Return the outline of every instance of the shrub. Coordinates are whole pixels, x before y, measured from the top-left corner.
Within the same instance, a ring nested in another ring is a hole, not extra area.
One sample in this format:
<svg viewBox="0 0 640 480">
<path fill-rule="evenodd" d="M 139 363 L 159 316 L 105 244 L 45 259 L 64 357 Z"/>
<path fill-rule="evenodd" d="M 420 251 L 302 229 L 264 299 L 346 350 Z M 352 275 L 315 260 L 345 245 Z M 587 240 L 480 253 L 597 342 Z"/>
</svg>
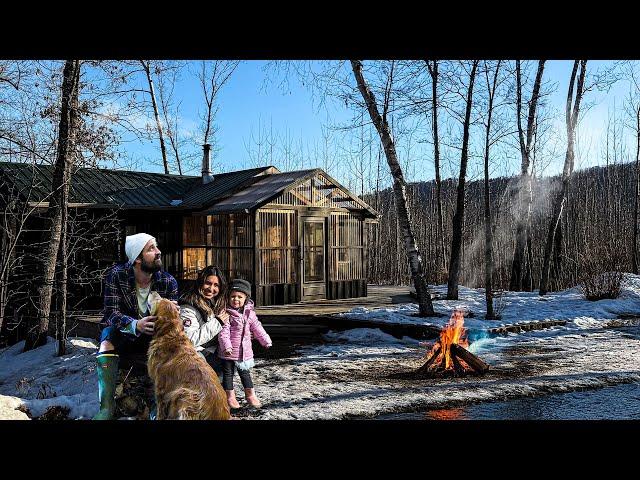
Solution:
<svg viewBox="0 0 640 480">
<path fill-rule="evenodd" d="M 614 271 L 588 276 L 583 282 L 581 286 L 586 299 L 592 301 L 604 299 L 614 299 L 619 296 L 622 284 L 623 276 L 622 272 L 618 271 Z"/>
</svg>

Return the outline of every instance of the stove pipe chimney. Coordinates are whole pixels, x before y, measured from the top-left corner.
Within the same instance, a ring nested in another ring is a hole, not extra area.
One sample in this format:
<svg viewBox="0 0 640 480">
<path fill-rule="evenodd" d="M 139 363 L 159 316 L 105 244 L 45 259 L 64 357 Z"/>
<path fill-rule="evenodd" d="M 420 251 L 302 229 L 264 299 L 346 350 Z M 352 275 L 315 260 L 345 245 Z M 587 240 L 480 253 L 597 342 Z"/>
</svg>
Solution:
<svg viewBox="0 0 640 480">
<path fill-rule="evenodd" d="M 203 145 L 202 173 L 202 183 L 205 184 L 212 182 L 214 179 L 211 172 L 210 165 L 210 151 L 211 145 L 207 143 Z"/>
</svg>

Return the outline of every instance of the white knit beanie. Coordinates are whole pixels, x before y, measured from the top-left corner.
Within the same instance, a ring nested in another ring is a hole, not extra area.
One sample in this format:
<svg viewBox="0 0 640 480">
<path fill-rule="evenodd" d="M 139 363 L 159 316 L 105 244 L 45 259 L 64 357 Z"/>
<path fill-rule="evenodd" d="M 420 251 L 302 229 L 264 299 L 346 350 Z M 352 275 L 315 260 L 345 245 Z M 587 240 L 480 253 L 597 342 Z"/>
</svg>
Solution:
<svg viewBox="0 0 640 480">
<path fill-rule="evenodd" d="M 154 237 L 145 233 L 139 233 L 126 237 L 125 246 L 125 252 L 130 262 L 133 264 L 138 257 L 149 240 L 156 240 Z"/>
</svg>

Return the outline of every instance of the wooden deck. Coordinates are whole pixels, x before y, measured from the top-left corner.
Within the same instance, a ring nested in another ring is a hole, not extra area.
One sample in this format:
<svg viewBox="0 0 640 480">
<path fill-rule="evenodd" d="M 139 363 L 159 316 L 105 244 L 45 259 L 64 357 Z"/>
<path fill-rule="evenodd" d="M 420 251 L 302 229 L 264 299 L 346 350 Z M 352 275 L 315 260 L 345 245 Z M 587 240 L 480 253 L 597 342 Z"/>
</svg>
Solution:
<svg viewBox="0 0 640 480">
<path fill-rule="evenodd" d="M 380 328 L 388 333 L 398 336 L 409 334 L 418 338 L 431 337 L 436 334 L 430 327 L 404 325 L 396 326 L 373 321 L 360 321 L 336 316 L 336 314 L 347 312 L 357 307 L 365 307 L 369 309 L 391 307 L 395 305 L 416 302 L 410 294 L 410 286 L 388 286 L 368 285 L 368 297 L 334 300 L 317 300 L 285 305 L 260 307 L 255 310 L 270 335 L 302 337 L 334 330 L 343 330 L 353 328 Z M 85 336 L 98 339 L 100 317 L 99 312 L 78 312 L 66 321 L 71 336 Z M 53 321 L 50 329 L 55 333 L 55 326 Z"/>
<path fill-rule="evenodd" d="M 408 335 L 414 338 L 425 339 L 436 338 L 439 334 L 440 328 L 424 325 L 394 324 L 372 320 L 356 320 L 339 316 L 339 314 L 348 312 L 357 307 L 364 307 L 368 309 L 387 308 L 403 304 L 416 302 L 415 298 L 410 295 L 411 287 L 407 286 L 390 286 L 368 285 L 368 297 L 334 300 L 318 300 L 300 303 L 278 306 L 259 307 L 256 311 L 261 321 L 270 335 L 293 337 L 325 333 L 330 330 L 344 330 L 356 328 L 377 328 L 398 338 Z"/>
<path fill-rule="evenodd" d="M 390 286 L 368 285 L 368 296 L 355 298 L 334 300 L 317 300 L 292 304 L 261 307 L 256 309 L 256 313 L 262 318 L 323 315 L 330 315 L 347 312 L 357 307 L 376 308 L 390 307 L 399 304 L 415 302 L 415 300 L 410 294 L 410 286 Z"/>
<path fill-rule="evenodd" d="M 382 322 L 374 320 L 357 320 L 339 316 L 338 314 L 348 312 L 357 307 L 372 309 L 393 307 L 399 304 L 416 303 L 415 298 L 411 296 L 411 286 L 390 286 L 368 285 L 368 297 L 336 300 L 318 300 L 278 306 L 257 307 L 257 313 L 267 332 L 275 338 L 280 337 L 306 339 L 331 330 L 338 331 L 357 328 L 377 328 L 398 338 L 408 336 L 418 339 L 433 339 L 438 337 L 441 329 L 435 326 L 403 323 L 397 324 Z M 99 323 L 101 316 L 97 312 L 74 312 L 67 321 L 68 332 L 70 336 L 83 336 L 93 338 L 99 338 Z M 485 329 L 490 334 L 502 334 L 547 328 L 565 324 L 565 321 L 537 321 Z M 55 336 L 55 320 L 50 325 L 50 334 Z"/>
</svg>

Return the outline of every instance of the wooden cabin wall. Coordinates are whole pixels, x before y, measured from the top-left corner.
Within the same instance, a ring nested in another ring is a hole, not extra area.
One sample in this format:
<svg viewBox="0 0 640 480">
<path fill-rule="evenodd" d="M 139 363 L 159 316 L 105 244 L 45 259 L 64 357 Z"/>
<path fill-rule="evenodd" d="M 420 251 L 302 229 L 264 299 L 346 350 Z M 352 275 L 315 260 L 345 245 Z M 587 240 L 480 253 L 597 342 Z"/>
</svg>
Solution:
<svg viewBox="0 0 640 480">
<path fill-rule="evenodd" d="M 366 239 L 364 227 L 364 218 L 351 210 L 360 207 L 345 190 L 337 186 L 320 172 L 277 198 L 256 213 L 257 217 L 256 243 L 259 247 L 256 253 L 256 275 L 258 279 L 258 300 L 264 305 L 289 303 L 300 300 L 300 283 L 302 279 L 299 248 L 300 244 L 298 224 L 301 216 L 318 216 L 327 218 L 326 264 L 327 284 L 326 294 L 328 299 L 337 299 L 367 296 L 366 267 Z M 296 225 L 294 229 L 285 225 Z"/>
<path fill-rule="evenodd" d="M 158 210 L 141 210 L 139 211 L 126 211 L 125 218 L 126 218 L 124 236 L 131 235 L 137 233 L 146 233 L 155 237 L 161 252 L 161 257 L 163 265 L 163 269 L 178 279 L 182 277 L 182 235 L 183 227 L 182 214 L 178 213 L 169 213 Z M 124 254 L 124 242 L 123 240 L 121 253 L 123 262 L 127 260 Z"/>
</svg>

